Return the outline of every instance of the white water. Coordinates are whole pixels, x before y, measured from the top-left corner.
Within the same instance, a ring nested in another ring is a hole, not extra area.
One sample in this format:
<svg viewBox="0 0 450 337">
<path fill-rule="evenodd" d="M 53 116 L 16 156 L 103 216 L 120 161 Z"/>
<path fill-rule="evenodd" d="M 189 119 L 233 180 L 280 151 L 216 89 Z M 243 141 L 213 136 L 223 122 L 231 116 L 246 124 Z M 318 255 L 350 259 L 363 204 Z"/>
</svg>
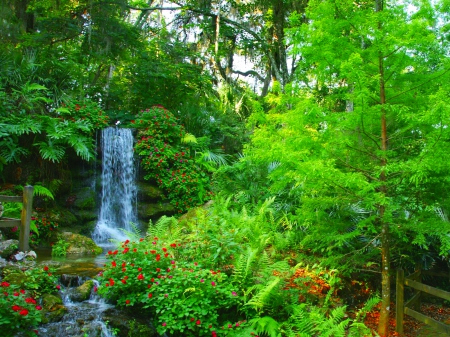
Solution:
<svg viewBox="0 0 450 337">
<path fill-rule="evenodd" d="M 124 129 L 113 127 L 103 129 L 101 138 L 102 158 L 102 173 L 101 177 L 102 185 L 101 203 L 98 222 L 94 231 L 92 237 L 96 243 L 102 246 L 106 245 L 111 241 L 123 241 L 127 239 L 126 235 L 122 230 L 129 231 L 133 230 L 131 224 L 136 222 L 136 187 L 135 182 L 136 175 L 133 154 L 133 136 L 130 129 Z"/>
<path fill-rule="evenodd" d="M 107 337 L 114 337 L 113 332 L 102 319 L 102 315 L 104 311 L 114 307 L 108 304 L 93 291 L 92 291 L 89 299 L 82 302 L 72 302 L 71 297 L 75 288 L 68 287 L 61 290 L 63 301 L 63 305 L 68 309 L 61 321 L 52 323 L 44 324 L 38 327 L 37 330 L 40 336 L 56 337 L 57 336 L 67 336 Z M 80 286 L 85 280 L 79 277 L 79 283 L 74 286 Z M 94 281 L 96 288 L 98 283 Z"/>
</svg>

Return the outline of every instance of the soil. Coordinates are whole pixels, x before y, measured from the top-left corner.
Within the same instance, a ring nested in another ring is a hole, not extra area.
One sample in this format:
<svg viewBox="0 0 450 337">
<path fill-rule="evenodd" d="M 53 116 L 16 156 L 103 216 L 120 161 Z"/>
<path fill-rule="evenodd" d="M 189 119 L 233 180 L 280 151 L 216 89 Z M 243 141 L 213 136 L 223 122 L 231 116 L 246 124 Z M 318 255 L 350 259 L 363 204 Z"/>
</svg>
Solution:
<svg viewBox="0 0 450 337">
<path fill-rule="evenodd" d="M 404 337 L 441 337 L 448 336 L 448 334 L 439 332 L 407 315 L 404 315 Z M 446 306 L 428 303 L 422 303 L 420 312 L 437 321 L 439 321 L 450 325 L 450 307 Z M 375 332 L 377 329 L 378 319 L 379 315 L 378 311 L 373 311 L 366 316 L 365 324 Z M 395 336 L 399 336 L 395 331 L 396 326 L 395 317 L 395 311 L 392 311 L 390 319 L 390 331 L 388 337 Z"/>
</svg>

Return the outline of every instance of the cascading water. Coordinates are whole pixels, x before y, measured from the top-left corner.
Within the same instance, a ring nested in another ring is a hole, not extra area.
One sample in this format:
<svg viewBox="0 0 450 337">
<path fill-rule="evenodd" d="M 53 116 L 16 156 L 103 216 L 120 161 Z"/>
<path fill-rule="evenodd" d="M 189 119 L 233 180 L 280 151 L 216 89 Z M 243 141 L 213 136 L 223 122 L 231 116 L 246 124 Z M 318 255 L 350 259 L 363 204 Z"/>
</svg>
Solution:
<svg viewBox="0 0 450 337">
<path fill-rule="evenodd" d="M 106 245 L 111 239 L 122 241 L 128 239 L 122 230 L 129 231 L 133 230 L 131 224 L 136 222 L 135 208 L 136 200 L 136 188 L 135 181 L 136 176 L 133 155 L 133 136 L 131 130 L 114 127 L 103 129 L 101 138 L 102 156 L 102 173 L 101 177 L 102 185 L 101 203 L 98 222 L 94 231 L 92 237 L 96 243 L 102 246 Z"/>
</svg>

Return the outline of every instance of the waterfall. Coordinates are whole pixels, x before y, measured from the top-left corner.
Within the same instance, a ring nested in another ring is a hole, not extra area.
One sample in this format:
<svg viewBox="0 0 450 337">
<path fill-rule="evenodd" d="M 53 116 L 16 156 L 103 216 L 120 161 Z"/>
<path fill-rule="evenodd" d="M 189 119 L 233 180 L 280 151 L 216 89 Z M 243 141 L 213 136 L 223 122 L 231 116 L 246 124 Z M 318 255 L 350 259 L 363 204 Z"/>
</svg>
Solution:
<svg viewBox="0 0 450 337">
<path fill-rule="evenodd" d="M 136 184 L 135 186 L 136 175 L 133 157 L 133 136 L 131 130 L 113 127 L 102 130 L 101 144 L 102 152 L 102 168 L 101 181 L 102 185 L 101 202 L 98 221 L 92 237 L 97 244 L 104 245 L 108 243 L 110 239 L 123 241 L 127 239 L 126 235 L 121 229 L 128 231 L 132 230 L 131 223 L 136 223 Z"/>
</svg>

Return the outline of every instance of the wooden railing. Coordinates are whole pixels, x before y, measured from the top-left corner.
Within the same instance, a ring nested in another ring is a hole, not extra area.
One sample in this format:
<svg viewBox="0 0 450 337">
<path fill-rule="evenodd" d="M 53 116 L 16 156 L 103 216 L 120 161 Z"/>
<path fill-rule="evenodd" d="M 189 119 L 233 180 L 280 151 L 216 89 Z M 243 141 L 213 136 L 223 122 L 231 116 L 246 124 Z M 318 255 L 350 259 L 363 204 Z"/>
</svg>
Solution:
<svg viewBox="0 0 450 337">
<path fill-rule="evenodd" d="M 32 208 L 33 194 L 34 186 L 24 186 L 23 196 L 8 196 L 0 195 L 0 202 L 19 202 L 23 203 L 21 215 L 21 219 L 7 218 L 4 217 L 0 218 L 0 227 L 13 227 L 17 226 L 20 230 L 19 237 L 19 250 L 24 252 L 29 250 L 29 245 L 30 227 Z"/>
<path fill-rule="evenodd" d="M 401 337 L 404 333 L 403 329 L 404 315 L 408 315 L 432 327 L 438 331 L 445 333 L 450 337 L 450 325 L 445 324 L 435 320 L 419 312 L 420 308 L 420 301 L 423 292 L 450 301 L 450 292 L 429 286 L 422 283 L 422 273 L 420 269 L 407 277 L 404 276 L 404 272 L 401 268 L 397 270 L 396 293 L 396 331 Z M 414 295 L 406 302 L 404 300 L 404 285 L 415 289 Z M 436 275 L 439 276 L 444 276 L 448 277 L 450 275 Z"/>
</svg>

